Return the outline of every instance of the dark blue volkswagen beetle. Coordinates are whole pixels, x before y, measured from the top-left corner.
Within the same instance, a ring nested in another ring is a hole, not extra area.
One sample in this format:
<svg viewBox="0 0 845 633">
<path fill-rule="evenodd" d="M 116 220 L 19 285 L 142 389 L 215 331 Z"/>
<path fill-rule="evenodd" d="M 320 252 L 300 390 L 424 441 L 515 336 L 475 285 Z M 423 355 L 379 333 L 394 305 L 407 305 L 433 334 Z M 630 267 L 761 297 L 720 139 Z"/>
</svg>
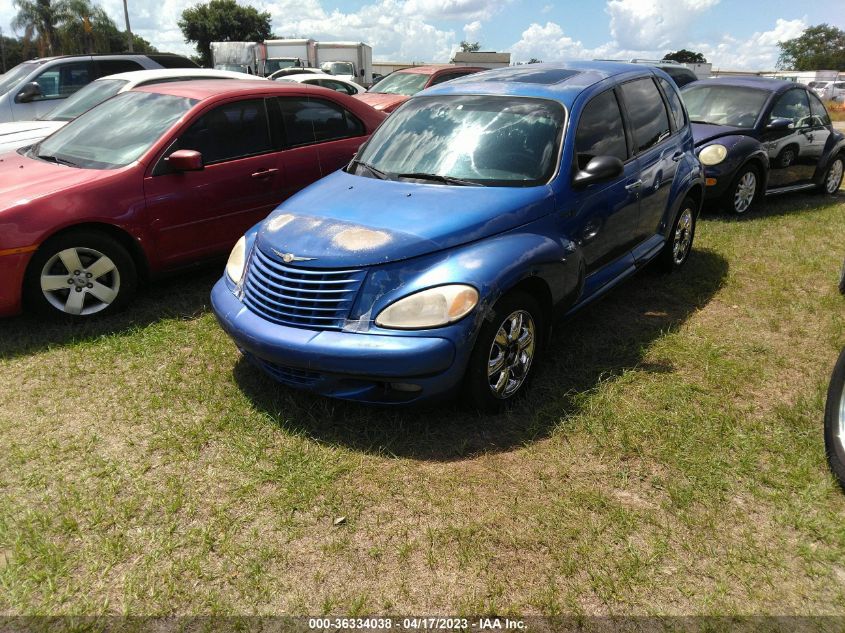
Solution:
<svg viewBox="0 0 845 633">
<path fill-rule="evenodd" d="M 455 394 L 461 387 L 477 408 L 493 411 L 524 391 L 555 317 L 583 307 L 655 258 L 669 271 L 684 265 L 691 248 L 705 183 L 677 88 L 661 70 L 636 65 L 597 62 L 517 67 L 491 71 L 447 83 L 413 97 L 384 122 L 349 165 L 291 198 L 240 240 L 212 294 L 213 310 L 244 355 L 280 382 L 335 397 L 372 402 L 401 403 Z M 309 119 L 285 124 L 310 125 Z"/>
<path fill-rule="evenodd" d="M 763 195 L 807 189 L 813 189 L 831 194 L 838 190 L 842 182 L 845 157 L 845 136 L 833 129 L 826 108 L 813 92 L 802 85 L 776 79 L 727 77 L 699 81 L 684 87 L 682 93 L 690 117 L 698 155 L 705 168 L 706 182 L 706 197 L 718 200 L 722 206 L 737 214 L 745 213 Z"/>
</svg>

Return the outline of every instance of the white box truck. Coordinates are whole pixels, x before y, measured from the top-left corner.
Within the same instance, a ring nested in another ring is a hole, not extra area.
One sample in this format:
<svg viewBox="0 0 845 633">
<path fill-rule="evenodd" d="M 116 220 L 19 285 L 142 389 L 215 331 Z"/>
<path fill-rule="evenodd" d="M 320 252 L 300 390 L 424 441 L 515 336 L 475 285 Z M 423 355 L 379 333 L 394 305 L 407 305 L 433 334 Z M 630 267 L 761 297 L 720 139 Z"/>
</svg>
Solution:
<svg viewBox="0 0 845 633">
<path fill-rule="evenodd" d="M 213 42 L 210 44 L 212 55 L 212 62 L 215 69 L 247 73 L 264 77 L 265 50 L 263 44 L 254 42 Z"/>
<path fill-rule="evenodd" d="M 263 43 L 266 51 L 264 75 L 268 76 L 281 69 L 291 67 L 316 67 L 316 42 L 312 39 L 286 39 L 284 40 L 267 40 Z"/>
<path fill-rule="evenodd" d="M 372 46 L 362 42 L 316 42 L 316 64 L 324 72 L 347 79 L 368 88 L 372 83 Z"/>
</svg>

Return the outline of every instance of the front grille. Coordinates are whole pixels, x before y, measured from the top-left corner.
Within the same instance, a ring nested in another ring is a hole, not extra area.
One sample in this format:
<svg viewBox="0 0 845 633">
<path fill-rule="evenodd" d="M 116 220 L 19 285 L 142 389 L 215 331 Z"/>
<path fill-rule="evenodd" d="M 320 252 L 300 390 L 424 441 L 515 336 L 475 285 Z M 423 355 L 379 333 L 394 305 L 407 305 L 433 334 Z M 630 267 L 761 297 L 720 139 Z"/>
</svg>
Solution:
<svg viewBox="0 0 845 633">
<path fill-rule="evenodd" d="M 247 307 L 264 318 L 278 324 L 324 330 L 342 328 L 366 274 L 366 270 L 308 269 L 295 267 L 282 263 L 280 259 L 269 256 L 256 247 L 251 258 L 243 287 L 244 295 L 243 299 Z"/>
</svg>

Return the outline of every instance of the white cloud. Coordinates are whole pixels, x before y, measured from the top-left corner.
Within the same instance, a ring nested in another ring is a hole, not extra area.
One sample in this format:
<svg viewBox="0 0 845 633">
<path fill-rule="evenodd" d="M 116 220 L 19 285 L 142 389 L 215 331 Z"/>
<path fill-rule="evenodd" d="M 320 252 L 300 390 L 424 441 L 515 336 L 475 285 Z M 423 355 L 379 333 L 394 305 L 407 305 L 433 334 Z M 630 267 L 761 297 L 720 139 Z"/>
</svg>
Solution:
<svg viewBox="0 0 845 633">
<path fill-rule="evenodd" d="M 790 20 L 777 19 L 775 26 L 770 31 L 756 32 L 746 39 L 740 39 L 727 35 L 723 36 L 722 40 L 715 44 L 703 43 L 695 45 L 692 48 L 703 53 L 707 59 L 713 63 L 713 68 L 760 70 L 770 70 L 774 69 L 780 50 L 777 43 L 800 36 L 808 25 L 806 18 Z"/>
<path fill-rule="evenodd" d="M 487 0 L 407 0 L 402 7 L 405 15 L 426 19 L 471 20 L 489 20 L 494 14 L 498 12 L 504 3 Z"/>
<path fill-rule="evenodd" d="M 560 25 L 554 22 L 547 22 L 544 26 L 534 22 L 522 33 L 521 39 L 509 48 L 513 61 L 526 61 L 532 57 L 546 61 L 580 58 L 586 57 L 590 52 L 581 43 L 566 35 Z"/>
<path fill-rule="evenodd" d="M 482 29 L 482 24 L 480 20 L 476 20 L 464 25 L 463 29 L 466 40 L 470 42 L 478 41 L 478 37 Z"/>
<path fill-rule="evenodd" d="M 606 10 L 610 17 L 610 32 L 617 45 L 624 49 L 641 49 L 650 50 L 682 47 L 689 28 L 702 14 L 717 4 L 720 0 L 608 0 Z"/>
</svg>

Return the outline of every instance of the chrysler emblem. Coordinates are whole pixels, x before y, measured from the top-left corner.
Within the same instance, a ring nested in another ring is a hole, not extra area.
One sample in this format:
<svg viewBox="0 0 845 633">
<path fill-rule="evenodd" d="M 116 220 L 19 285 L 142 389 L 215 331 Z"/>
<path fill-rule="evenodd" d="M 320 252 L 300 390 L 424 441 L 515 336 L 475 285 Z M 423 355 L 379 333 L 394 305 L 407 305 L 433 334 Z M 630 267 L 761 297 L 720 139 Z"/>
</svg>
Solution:
<svg viewBox="0 0 845 633">
<path fill-rule="evenodd" d="M 278 251 L 275 249 L 271 249 L 275 254 L 281 258 L 283 262 L 288 263 L 299 261 L 310 261 L 316 258 L 302 257 L 297 256 L 292 253 L 285 253 Z"/>
</svg>

